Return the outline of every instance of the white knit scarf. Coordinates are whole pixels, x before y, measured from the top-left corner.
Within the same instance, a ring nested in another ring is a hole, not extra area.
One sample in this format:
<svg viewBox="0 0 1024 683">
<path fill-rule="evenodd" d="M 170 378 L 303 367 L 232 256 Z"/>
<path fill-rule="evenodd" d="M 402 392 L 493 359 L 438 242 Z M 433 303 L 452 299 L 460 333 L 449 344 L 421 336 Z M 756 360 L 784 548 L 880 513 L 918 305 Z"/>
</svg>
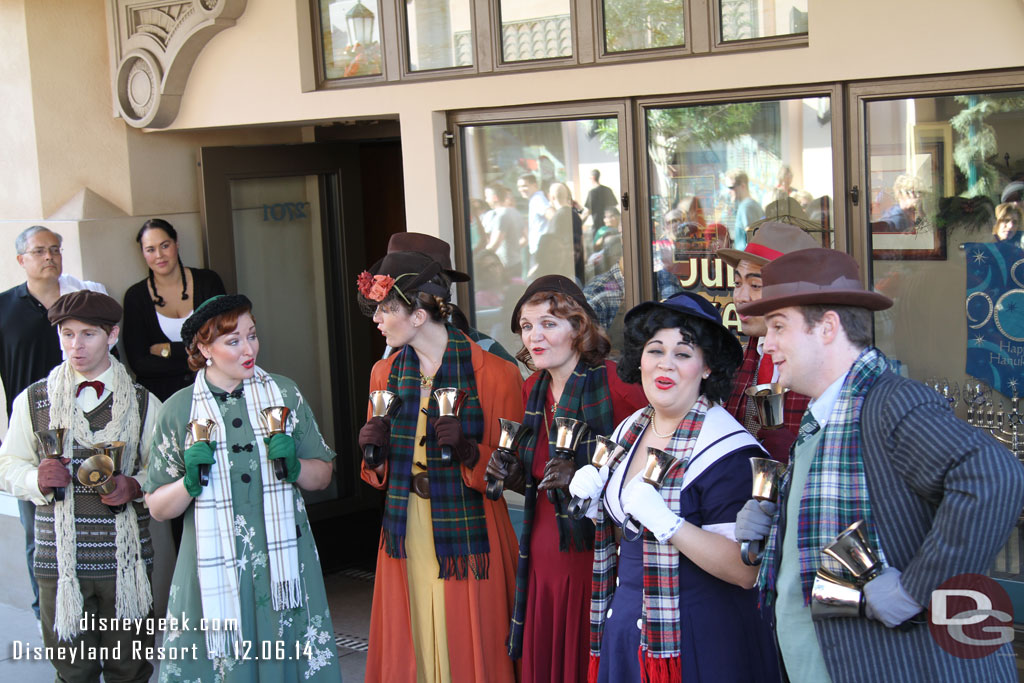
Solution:
<svg viewBox="0 0 1024 683">
<path fill-rule="evenodd" d="M 236 554 L 236 532 L 231 490 L 230 465 L 225 426 L 219 407 L 205 380 L 205 369 L 201 369 L 195 378 L 190 420 L 213 420 L 217 426 L 213 439 L 216 443 L 215 464 L 211 467 L 209 483 L 195 500 L 195 521 L 198 571 L 203 615 L 207 625 L 205 635 L 209 658 L 225 657 L 237 651 L 234 646 L 242 640 L 239 583 L 240 568 Z M 278 611 L 302 606 L 302 595 L 298 561 L 295 515 L 294 484 L 277 480 L 263 440 L 269 434 L 259 417 L 260 411 L 265 408 L 284 405 L 280 389 L 268 373 L 256 366 L 253 378 L 243 380 L 243 389 L 249 423 L 253 430 L 260 459 L 263 493 L 263 505 L 273 610 Z M 288 432 L 292 432 L 294 421 L 292 417 L 288 422 Z"/>
<path fill-rule="evenodd" d="M 94 444 L 111 441 L 123 441 L 126 445 L 121 466 L 121 472 L 127 475 L 134 471 L 138 455 L 141 426 L 136 389 L 124 366 L 110 355 L 112 381 L 107 384 L 113 395 L 112 418 L 101 431 L 92 432 L 84 412 L 76 403 L 77 378 L 67 361 L 55 367 L 47 376 L 47 390 L 50 403 L 49 429 L 66 428 L 64 449 L 66 454 L 70 454 L 76 441 L 83 448 L 91 448 Z M 65 500 L 54 502 L 54 519 L 58 572 L 55 621 L 54 628 L 60 640 L 72 640 L 78 633 L 83 610 L 83 600 L 76 571 L 77 555 L 74 503 L 74 484 L 66 487 Z M 151 587 L 142 555 L 136 511 L 132 503 L 115 517 L 116 547 L 116 583 L 115 604 L 117 618 L 135 619 L 145 617 L 152 604 Z"/>
</svg>

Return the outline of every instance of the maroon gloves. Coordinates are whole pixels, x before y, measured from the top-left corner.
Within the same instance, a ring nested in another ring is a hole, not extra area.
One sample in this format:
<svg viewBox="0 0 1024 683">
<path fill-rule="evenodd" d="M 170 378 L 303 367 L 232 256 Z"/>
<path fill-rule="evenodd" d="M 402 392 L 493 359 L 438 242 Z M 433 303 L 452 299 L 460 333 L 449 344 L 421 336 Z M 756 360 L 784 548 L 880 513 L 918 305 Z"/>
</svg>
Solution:
<svg viewBox="0 0 1024 683">
<path fill-rule="evenodd" d="M 521 462 L 518 458 L 500 450 L 495 449 L 492 454 L 487 466 L 487 475 L 492 480 L 505 482 L 503 487 L 521 493 L 525 493 L 525 473 Z"/>
<path fill-rule="evenodd" d="M 383 416 L 385 417 L 373 417 L 360 429 L 359 433 L 358 442 L 361 449 L 367 445 L 373 445 L 386 452 L 389 446 L 391 427 L 391 417 Z"/>
<path fill-rule="evenodd" d="M 109 506 L 115 506 L 124 504 L 134 500 L 142 495 L 142 490 L 140 485 L 134 478 L 121 474 L 117 474 L 114 478 L 116 483 L 116 487 L 114 491 L 106 495 L 100 497 L 101 501 Z"/>
<path fill-rule="evenodd" d="M 46 495 L 52 493 L 54 488 L 67 487 L 72 481 L 70 473 L 65 465 L 71 461 L 67 458 L 45 458 L 40 462 L 37 472 L 37 484 L 40 492 Z"/>
<path fill-rule="evenodd" d="M 559 489 L 567 488 L 576 470 L 576 463 L 572 460 L 561 458 L 550 458 L 546 464 L 544 470 L 544 475 L 538 486 L 538 490 Z"/>
<path fill-rule="evenodd" d="M 460 421 L 454 417 L 438 417 L 432 422 L 436 440 L 438 446 L 448 446 L 452 448 L 453 456 L 469 468 L 474 467 L 479 459 L 479 449 L 474 441 L 465 437 L 463 433 Z"/>
</svg>

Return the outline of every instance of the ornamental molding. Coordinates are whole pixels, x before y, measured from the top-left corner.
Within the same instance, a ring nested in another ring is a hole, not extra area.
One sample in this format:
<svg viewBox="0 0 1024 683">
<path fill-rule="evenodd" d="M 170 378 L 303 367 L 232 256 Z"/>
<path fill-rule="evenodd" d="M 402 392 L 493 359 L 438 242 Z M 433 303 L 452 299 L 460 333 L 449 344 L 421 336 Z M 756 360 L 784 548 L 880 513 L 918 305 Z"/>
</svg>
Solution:
<svg viewBox="0 0 1024 683">
<path fill-rule="evenodd" d="M 218 33 L 233 26 L 246 7 L 247 0 L 110 0 L 109 5 L 112 26 L 113 90 L 117 113 L 130 125 L 137 128 L 164 128 L 171 124 L 178 113 L 183 92 L 195 60 L 208 42 Z"/>
</svg>

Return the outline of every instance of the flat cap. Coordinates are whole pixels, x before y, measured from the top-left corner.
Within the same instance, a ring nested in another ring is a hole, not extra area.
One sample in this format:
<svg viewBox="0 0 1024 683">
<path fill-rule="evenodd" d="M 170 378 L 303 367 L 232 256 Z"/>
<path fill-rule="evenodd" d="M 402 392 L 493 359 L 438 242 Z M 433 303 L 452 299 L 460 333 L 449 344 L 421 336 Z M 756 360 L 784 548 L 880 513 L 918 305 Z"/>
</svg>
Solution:
<svg viewBox="0 0 1024 683">
<path fill-rule="evenodd" d="M 116 300 L 105 294 L 89 290 L 80 290 L 62 296 L 48 309 L 47 316 L 52 325 L 56 325 L 65 320 L 72 319 L 95 325 L 104 325 L 113 326 L 118 324 L 121 319 L 123 311 L 121 306 Z"/>
</svg>

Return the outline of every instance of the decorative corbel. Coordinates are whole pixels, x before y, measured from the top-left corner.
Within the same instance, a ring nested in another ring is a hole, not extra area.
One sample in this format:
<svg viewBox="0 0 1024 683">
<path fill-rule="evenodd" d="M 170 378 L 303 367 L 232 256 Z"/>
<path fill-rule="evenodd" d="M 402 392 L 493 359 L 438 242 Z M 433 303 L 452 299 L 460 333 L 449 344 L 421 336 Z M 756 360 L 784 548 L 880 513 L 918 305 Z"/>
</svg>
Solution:
<svg viewBox="0 0 1024 683">
<path fill-rule="evenodd" d="M 247 0 L 110 0 L 114 28 L 112 53 L 117 64 L 113 78 L 113 87 L 118 113 L 130 125 L 137 128 L 162 128 L 171 124 L 178 113 L 182 94 L 196 58 L 206 44 L 218 33 L 234 25 L 246 8 Z"/>
</svg>

